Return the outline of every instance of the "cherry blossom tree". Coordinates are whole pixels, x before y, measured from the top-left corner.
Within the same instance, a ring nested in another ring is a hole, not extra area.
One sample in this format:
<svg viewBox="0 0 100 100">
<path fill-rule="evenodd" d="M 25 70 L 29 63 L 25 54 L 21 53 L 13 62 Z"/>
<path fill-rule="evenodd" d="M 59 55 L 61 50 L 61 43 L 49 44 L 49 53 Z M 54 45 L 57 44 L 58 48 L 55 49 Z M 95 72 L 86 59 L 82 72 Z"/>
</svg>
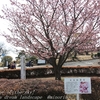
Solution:
<svg viewBox="0 0 100 100">
<path fill-rule="evenodd" d="M 72 52 L 78 50 L 76 51 L 82 52 L 88 50 L 88 51 L 95 50 L 99 44 L 99 40 L 100 22 L 100 1 L 98 0 L 26 0 L 22 2 L 17 0 L 10 0 L 12 8 L 5 6 L 2 11 L 4 15 L 2 16 L 1 17 L 11 22 L 11 26 L 9 28 L 11 34 L 8 34 L 4 33 L 3 36 L 5 36 L 7 40 L 7 41 L 11 43 L 17 47 L 22 47 L 27 52 L 33 55 L 37 55 L 40 58 L 44 59 L 53 66 L 56 81 L 61 79 L 61 69 L 63 65 Z"/>
</svg>

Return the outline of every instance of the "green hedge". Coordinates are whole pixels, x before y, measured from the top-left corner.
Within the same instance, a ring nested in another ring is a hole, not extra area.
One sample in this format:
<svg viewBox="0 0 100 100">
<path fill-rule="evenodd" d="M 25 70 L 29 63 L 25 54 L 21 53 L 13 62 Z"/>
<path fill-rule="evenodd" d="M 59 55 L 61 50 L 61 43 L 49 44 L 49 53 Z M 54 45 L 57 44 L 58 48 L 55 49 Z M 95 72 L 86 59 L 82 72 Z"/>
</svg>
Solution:
<svg viewBox="0 0 100 100">
<path fill-rule="evenodd" d="M 85 76 L 83 75 L 88 76 L 95 76 L 93 75 L 98 76 L 100 76 L 100 66 L 87 66 L 81 67 L 83 66 L 79 66 L 75 67 L 63 67 L 61 70 L 61 76 L 69 76 L 67 75 L 72 76 Z M 26 78 L 34 78 L 45 77 L 49 77 L 54 76 L 54 72 L 53 68 L 44 68 L 46 67 L 42 68 L 36 68 L 32 67 L 34 68 L 27 68 L 26 71 Z M 21 72 L 20 69 L 7 69 L 5 70 L 0 70 L 0 78 L 15 79 L 20 79 Z"/>
</svg>

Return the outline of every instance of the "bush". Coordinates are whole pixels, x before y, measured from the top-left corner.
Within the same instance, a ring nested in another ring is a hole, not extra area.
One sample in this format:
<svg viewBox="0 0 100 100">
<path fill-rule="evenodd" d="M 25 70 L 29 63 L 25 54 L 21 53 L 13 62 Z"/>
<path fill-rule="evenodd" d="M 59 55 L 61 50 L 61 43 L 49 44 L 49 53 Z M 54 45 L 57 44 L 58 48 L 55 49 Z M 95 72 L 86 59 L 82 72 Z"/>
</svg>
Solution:
<svg viewBox="0 0 100 100">
<path fill-rule="evenodd" d="M 98 51 L 97 55 L 100 59 L 100 53 Z"/>
<path fill-rule="evenodd" d="M 91 83 L 92 93 L 90 94 L 83 94 L 82 93 L 81 98 L 83 98 L 83 100 L 100 100 L 100 78 L 99 77 L 95 77 L 91 79 Z"/>
<path fill-rule="evenodd" d="M 26 100 L 24 99 L 41 100 L 66 100 L 66 97 L 65 99 L 66 95 L 64 93 L 64 86 L 63 81 L 58 81 L 51 79 L 47 80 L 33 79 L 29 79 L 23 80 L 19 79 L 13 80 L 15 79 L 1 79 L 0 82 L 0 97 L 2 97 L 2 99 L 13 99 L 11 98 L 15 99 L 13 98 L 18 99 L 22 99 Z"/>
<path fill-rule="evenodd" d="M 35 100 L 66 100 L 66 98 L 69 98 L 65 95 L 64 90 L 64 82 L 62 81 L 60 81 L 52 79 L 28 79 L 24 80 L 18 79 L 0 79 L 0 99 L 17 99 L 15 100 L 20 99 L 25 99 L 23 100 L 27 99 L 32 100 L 30 99 Z M 84 94 L 80 95 L 81 100 L 100 100 L 100 78 L 98 77 L 93 77 L 95 78 L 91 78 L 91 82 L 92 92 L 91 94 Z M 71 99 L 69 100 L 72 100 L 72 96 L 71 94 Z M 74 97 L 75 99 L 75 96 Z"/>
<path fill-rule="evenodd" d="M 3 66 L 3 62 L 0 62 L 0 67 L 2 67 Z"/>
<path fill-rule="evenodd" d="M 63 67 L 61 70 L 61 76 L 69 76 L 67 75 L 72 76 L 100 76 L 100 67 L 98 66 L 83 66 L 79 67 L 81 66 L 77 66 L 75 67 Z M 33 78 L 48 77 L 52 77 L 50 76 L 54 77 L 54 72 L 53 68 L 49 68 L 44 66 L 45 67 L 41 68 L 43 67 L 39 68 L 34 67 L 30 68 L 26 68 L 26 78 Z M 20 69 L 7 69 L 5 70 L 0 70 L 0 78 L 15 79 L 19 79 L 21 74 L 19 73 L 21 72 Z"/>
</svg>

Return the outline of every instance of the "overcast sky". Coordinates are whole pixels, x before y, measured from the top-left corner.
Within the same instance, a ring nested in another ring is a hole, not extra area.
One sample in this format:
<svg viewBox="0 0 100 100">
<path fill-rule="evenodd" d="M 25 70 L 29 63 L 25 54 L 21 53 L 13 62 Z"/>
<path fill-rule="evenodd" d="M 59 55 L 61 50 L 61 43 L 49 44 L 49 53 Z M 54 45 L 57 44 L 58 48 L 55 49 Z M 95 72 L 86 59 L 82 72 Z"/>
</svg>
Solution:
<svg viewBox="0 0 100 100">
<path fill-rule="evenodd" d="M 2 19 L 0 19 L 0 32 L 1 34 L 4 30 L 6 33 L 10 31 L 7 30 L 8 24 L 8 22 Z M 0 36 L 0 44 L 3 43 L 7 49 L 10 49 L 14 47 L 10 44 L 8 43 L 7 43 L 6 39 L 4 37 Z M 8 4 L 6 5 L 10 6 L 10 4 L 9 0 L 1 0 L 0 3 L 0 14 L 2 14 L 1 8 L 2 10 L 3 5 L 4 5 Z M 16 59 L 15 58 L 17 55 L 16 54 L 12 52 L 13 50 L 7 55 L 14 57 L 12 58 Z"/>
</svg>

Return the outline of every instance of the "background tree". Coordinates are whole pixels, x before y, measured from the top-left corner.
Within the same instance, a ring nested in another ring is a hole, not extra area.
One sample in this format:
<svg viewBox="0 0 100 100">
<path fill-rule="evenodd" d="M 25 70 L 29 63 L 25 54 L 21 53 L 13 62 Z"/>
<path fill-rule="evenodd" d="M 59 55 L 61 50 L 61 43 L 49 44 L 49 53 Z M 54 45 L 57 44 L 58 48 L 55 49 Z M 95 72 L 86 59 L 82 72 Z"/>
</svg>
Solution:
<svg viewBox="0 0 100 100">
<path fill-rule="evenodd" d="M 9 50 L 6 49 L 4 44 L 2 43 L 0 43 L 0 57 L 5 56 L 7 53 L 8 55 Z"/>
<path fill-rule="evenodd" d="M 7 66 L 7 63 L 12 63 L 10 62 L 14 59 L 10 56 L 4 56 L 1 60 L 2 63 L 3 61 L 3 66 Z"/>
<path fill-rule="evenodd" d="M 2 11 L 3 11 L 4 15 L 0 17 L 10 21 L 12 27 L 9 28 L 12 34 L 8 35 L 6 33 L 2 34 L 8 39 L 6 40 L 16 46 L 24 48 L 25 52 L 29 53 L 32 55 L 36 55 L 41 58 L 44 59 L 52 65 L 55 73 L 55 77 L 56 81 L 61 79 L 61 75 L 60 73 L 62 66 L 68 57 L 69 57 L 70 53 L 76 50 L 81 52 L 89 50 L 90 51 L 96 50 L 96 48 L 98 44 L 100 28 L 100 1 L 98 0 L 27 0 L 23 2 L 16 0 L 10 0 L 12 6 L 13 7 L 9 8 L 5 6 Z M 89 45 L 86 44 L 88 43 Z"/>
<path fill-rule="evenodd" d="M 17 64 L 18 63 L 20 63 L 20 57 L 24 54 L 26 59 L 26 63 L 27 62 L 31 61 L 32 63 L 36 64 L 37 57 L 36 57 L 32 55 L 26 54 L 24 50 L 21 50 L 20 52 L 19 50 L 18 57 L 16 57 Z"/>
<path fill-rule="evenodd" d="M 26 55 L 24 50 L 21 50 L 18 55 L 19 60 L 22 55 Z"/>
<path fill-rule="evenodd" d="M 31 62 L 33 64 L 37 64 L 37 60 L 38 58 L 34 56 L 28 55 L 27 57 L 26 55 L 26 60 L 27 62 Z"/>
<path fill-rule="evenodd" d="M 18 56 L 16 58 L 16 63 L 18 64 L 22 63 L 20 61 L 22 55 L 23 55 L 27 56 L 26 55 L 24 50 L 17 50 L 17 54 Z"/>
</svg>

